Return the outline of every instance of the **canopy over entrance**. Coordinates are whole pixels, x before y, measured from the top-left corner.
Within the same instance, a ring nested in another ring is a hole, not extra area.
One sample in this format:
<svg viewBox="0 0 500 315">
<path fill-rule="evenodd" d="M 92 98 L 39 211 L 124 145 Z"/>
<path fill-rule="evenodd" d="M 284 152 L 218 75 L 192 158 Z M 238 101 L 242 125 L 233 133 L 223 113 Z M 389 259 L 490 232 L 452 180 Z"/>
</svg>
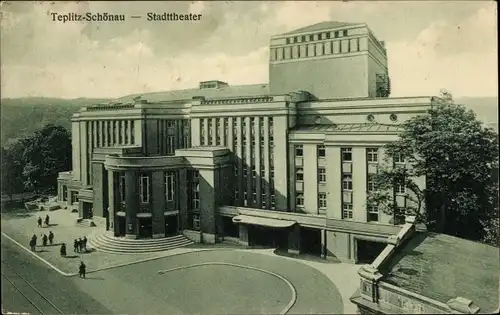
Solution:
<svg viewBox="0 0 500 315">
<path fill-rule="evenodd" d="M 235 223 L 238 223 L 254 225 L 276 228 L 287 228 L 292 226 L 297 222 L 295 221 L 276 219 L 258 217 L 243 215 L 238 215 L 231 220 Z"/>
</svg>

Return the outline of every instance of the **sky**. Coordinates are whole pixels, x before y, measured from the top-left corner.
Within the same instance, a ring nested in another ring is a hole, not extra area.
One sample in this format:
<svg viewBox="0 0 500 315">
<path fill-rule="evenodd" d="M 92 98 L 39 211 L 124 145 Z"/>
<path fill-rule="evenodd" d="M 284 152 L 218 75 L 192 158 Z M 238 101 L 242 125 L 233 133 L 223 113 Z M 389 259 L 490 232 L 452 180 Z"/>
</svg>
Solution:
<svg viewBox="0 0 500 315">
<path fill-rule="evenodd" d="M 200 81 L 218 79 L 233 85 L 263 83 L 268 83 L 269 40 L 271 36 L 323 21 L 335 21 L 367 23 L 378 39 L 386 41 L 393 97 L 410 96 L 437 95 L 442 88 L 449 90 L 456 97 L 496 97 L 498 84 L 497 59 L 497 3 L 490 1 L 389 1 L 253 2 L 91 2 L 82 1 L 61 3 L 39 2 L 1 2 L 1 97 L 50 97 L 73 98 L 81 97 L 112 98 L 130 94 L 190 88 L 196 88 Z M 126 14 L 126 22 L 53 22 L 53 14 L 88 13 Z M 203 15 L 201 21 L 167 22 L 147 21 L 145 17 L 148 12 L 191 13 Z M 143 19 L 129 19 L 130 15 L 142 15 Z"/>
</svg>

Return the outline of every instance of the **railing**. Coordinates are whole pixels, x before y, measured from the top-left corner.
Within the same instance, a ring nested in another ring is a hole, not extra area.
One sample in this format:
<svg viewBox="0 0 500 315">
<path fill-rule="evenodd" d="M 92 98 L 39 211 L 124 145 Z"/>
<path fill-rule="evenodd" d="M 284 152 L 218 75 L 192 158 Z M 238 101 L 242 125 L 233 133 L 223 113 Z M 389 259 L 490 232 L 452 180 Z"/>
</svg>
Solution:
<svg viewBox="0 0 500 315">
<path fill-rule="evenodd" d="M 246 98 L 230 99 L 208 100 L 202 100 L 201 103 L 203 105 L 213 105 L 232 104 L 236 104 L 257 103 L 273 102 L 273 97 L 253 97 L 251 98 Z"/>
</svg>

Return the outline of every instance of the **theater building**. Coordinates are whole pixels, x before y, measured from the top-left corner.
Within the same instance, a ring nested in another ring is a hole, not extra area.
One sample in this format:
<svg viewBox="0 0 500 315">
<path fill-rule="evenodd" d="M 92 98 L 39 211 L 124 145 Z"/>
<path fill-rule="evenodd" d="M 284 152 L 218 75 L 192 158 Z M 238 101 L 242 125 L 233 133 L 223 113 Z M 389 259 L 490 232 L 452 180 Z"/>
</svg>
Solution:
<svg viewBox="0 0 500 315">
<path fill-rule="evenodd" d="M 372 176 L 384 161 L 383 145 L 398 138 L 399 124 L 416 115 L 423 115 L 436 101 L 431 97 L 389 98 L 390 86 L 387 64 L 387 50 L 366 24 L 323 22 L 288 33 L 274 36 L 270 40 L 269 83 L 239 86 L 216 80 L 201 82 L 197 88 L 126 96 L 109 103 L 84 107 L 72 117 L 73 170 L 59 174 L 59 199 L 70 204 L 78 204 L 80 217 L 99 216 L 107 218 L 107 228 L 117 236 L 136 238 L 163 237 L 181 233 L 199 242 L 231 241 L 251 245 L 270 245 L 295 253 L 307 253 L 356 262 L 373 260 L 386 244 L 389 236 L 399 233 L 404 221 L 386 214 L 367 203 L 367 196 L 374 188 Z M 406 187 L 396 187 L 394 198 L 403 210 L 407 205 Z M 407 165 L 402 158 L 390 163 Z M 418 179 L 423 188 L 426 181 Z"/>
</svg>

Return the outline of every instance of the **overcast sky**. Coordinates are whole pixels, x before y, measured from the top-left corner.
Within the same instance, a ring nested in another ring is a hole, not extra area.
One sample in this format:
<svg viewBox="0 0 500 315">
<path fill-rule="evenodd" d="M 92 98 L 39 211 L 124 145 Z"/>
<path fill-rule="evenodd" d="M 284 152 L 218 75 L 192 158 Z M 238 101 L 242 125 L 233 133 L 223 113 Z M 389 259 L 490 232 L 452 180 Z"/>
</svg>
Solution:
<svg viewBox="0 0 500 315">
<path fill-rule="evenodd" d="M 482 1 L 340 2 L 149 2 L 81 2 L 60 3 L 2 3 L 1 38 L 1 97 L 39 96 L 71 98 L 82 97 L 119 97 L 127 94 L 197 87 L 199 81 L 217 79 L 233 84 L 264 83 L 268 81 L 268 48 L 270 36 L 326 20 L 350 22 L 366 22 L 380 40 L 386 40 L 393 96 L 437 95 L 441 88 L 447 88 L 456 96 L 497 96 L 497 20 L 496 2 Z M 87 12 L 100 13 L 126 14 L 126 22 L 75 22 L 69 23 L 53 22 L 51 13 L 66 13 L 70 12 L 83 14 Z M 149 22 L 145 19 L 131 20 L 130 15 L 145 15 L 149 12 L 199 13 L 203 15 L 201 22 Z"/>
</svg>

